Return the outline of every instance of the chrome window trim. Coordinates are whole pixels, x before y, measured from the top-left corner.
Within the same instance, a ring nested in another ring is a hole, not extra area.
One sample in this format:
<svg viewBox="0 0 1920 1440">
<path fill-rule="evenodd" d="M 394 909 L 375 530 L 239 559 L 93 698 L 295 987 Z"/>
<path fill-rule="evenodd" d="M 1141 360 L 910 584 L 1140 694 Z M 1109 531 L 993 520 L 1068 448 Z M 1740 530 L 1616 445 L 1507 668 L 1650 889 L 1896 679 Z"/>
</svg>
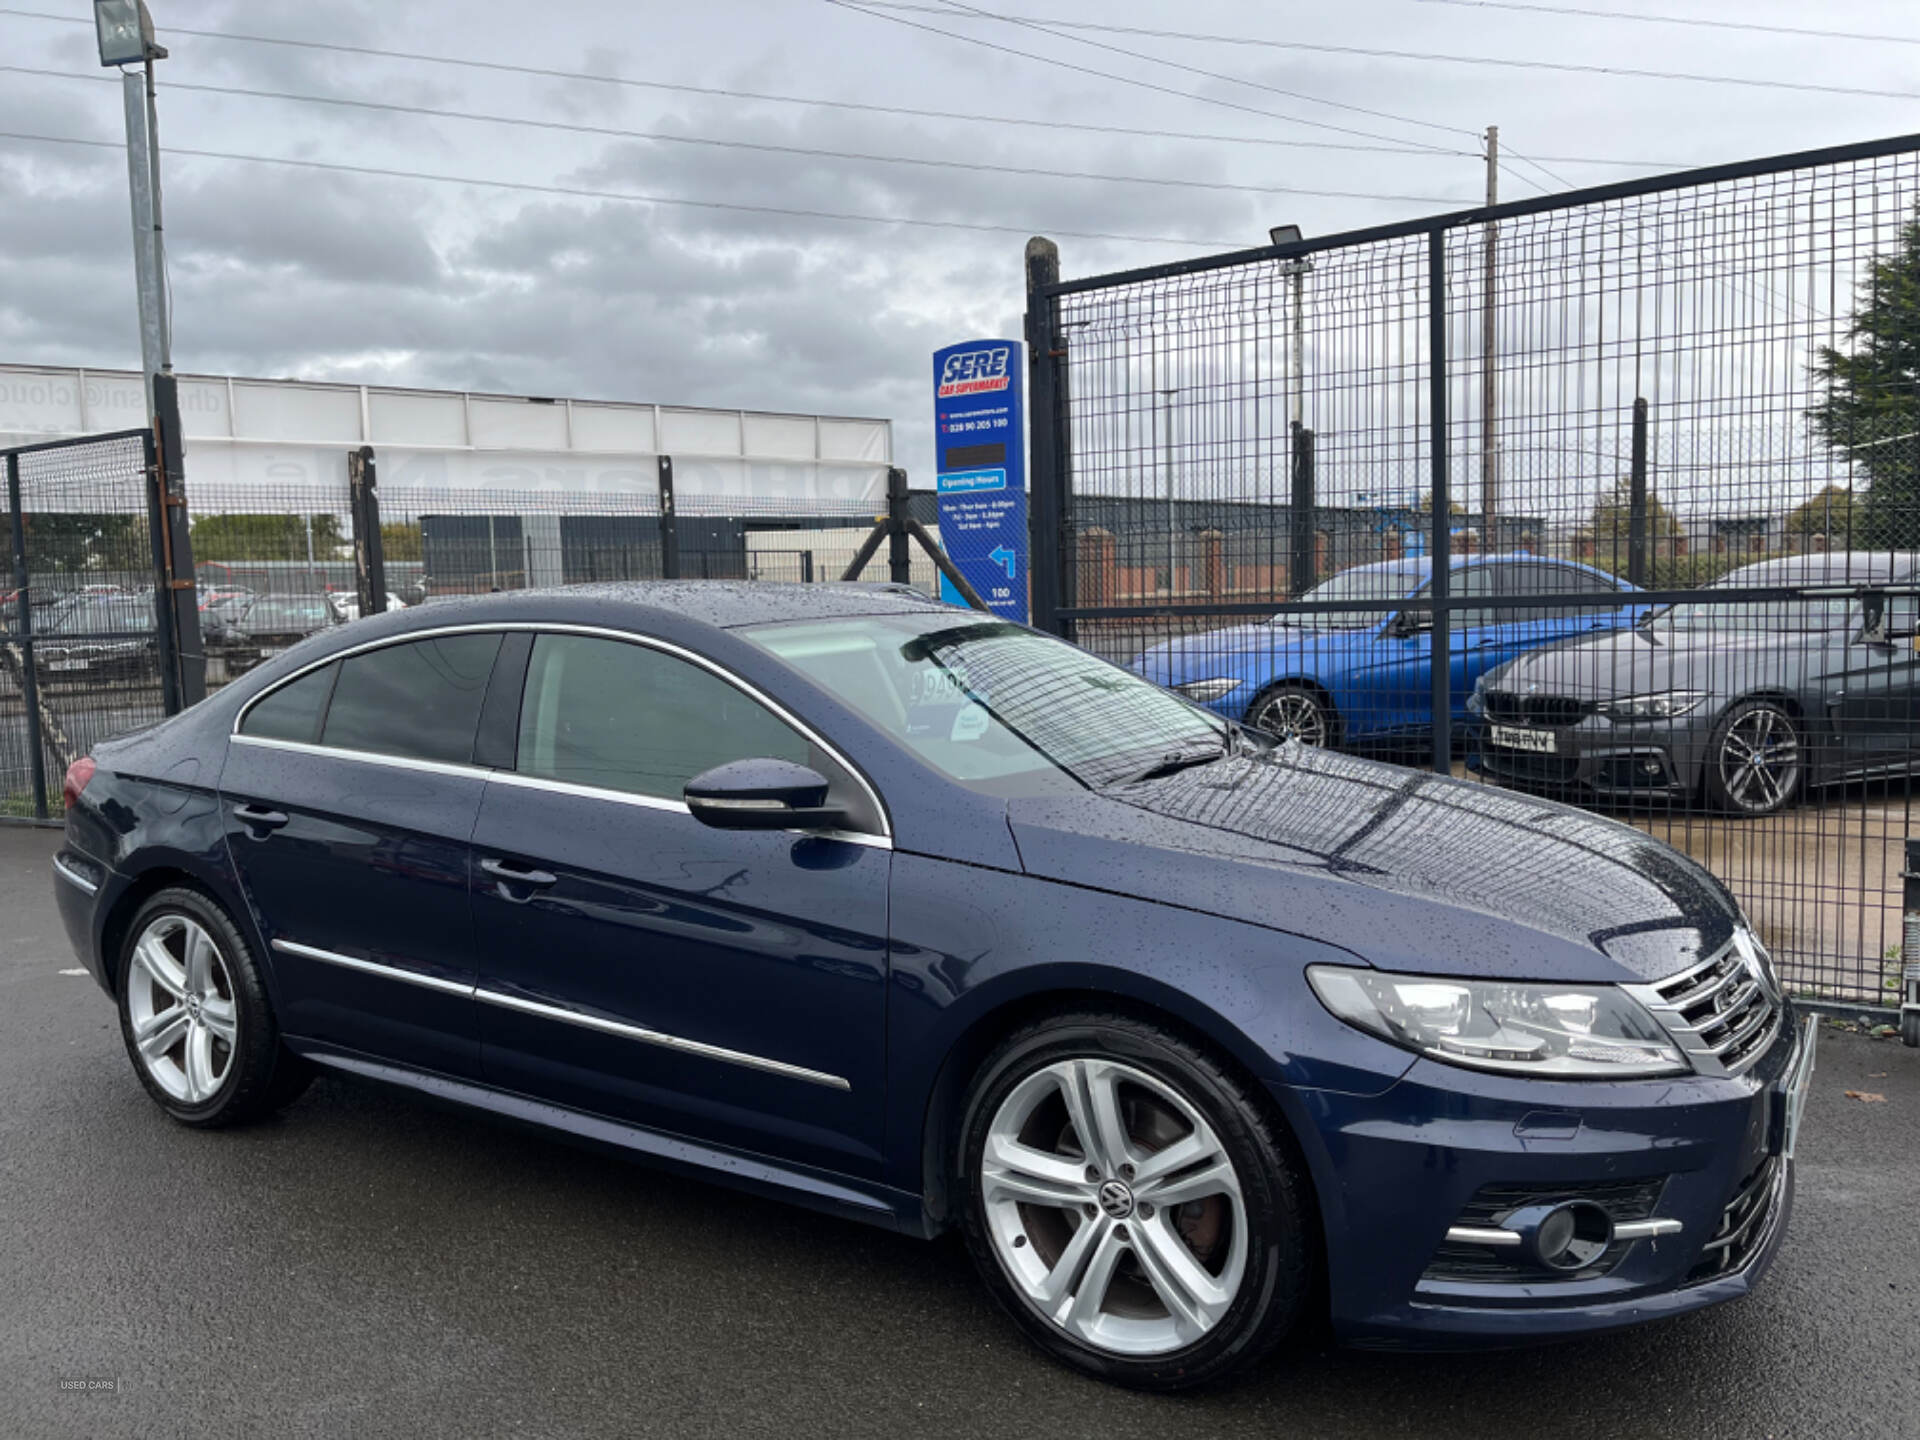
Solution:
<svg viewBox="0 0 1920 1440">
<path fill-rule="evenodd" d="M 57 853 L 52 860 L 52 867 L 58 875 L 89 896 L 97 894 L 100 888 L 100 883 L 89 880 L 66 864 Z"/>
<path fill-rule="evenodd" d="M 473 997 L 481 1002 L 541 1018 L 571 1024 L 610 1035 L 844 1091 L 851 1091 L 851 1083 L 842 1077 L 801 1066 L 674 1036 L 642 1027 L 478 987 Z"/>
<path fill-rule="evenodd" d="M 889 813 L 876 788 L 839 748 L 765 692 L 708 657 L 668 641 L 627 630 L 565 622 L 503 621 L 434 627 L 371 640 L 317 658 L 248 699 L 236 713 L 229 739 L 235 742 L 424 770 L 431 772 L 482 776 L 508 783 L 689 813 L 683 802 L 468 765 L 461 765 L 241 734 L 241 729 L 253 708 L 269 696 L 314 671 L 365 652 L 424 639 L 457 634 L 522 632 L 581 635 L 640 645 L 693 663 L 755 700 L 828 754 L 862 789 L 879 819 L 880 833 L 830 831 L 821 833 L 832 838 L 891 849 L 892 834 Z"/>
<path fill-rule="evenodd" d="M 542 1018 L 572 1024 L 622 1038 L 843 1091 L 852 1091 L 850 1081 L 838 1076 L 794 1064 L 721 1047 L 622 1022 L 426 974 L 276 937 L 270 944 L 274 950 L 379 977 L 410 984 Z"/>
<path fill-rule="evenodd" d="M 429 975 L 275 937 L 271 942 L 273 950 L 309 959 L 470 999 L 474 990 L 473 985 Z"/>
</svg>

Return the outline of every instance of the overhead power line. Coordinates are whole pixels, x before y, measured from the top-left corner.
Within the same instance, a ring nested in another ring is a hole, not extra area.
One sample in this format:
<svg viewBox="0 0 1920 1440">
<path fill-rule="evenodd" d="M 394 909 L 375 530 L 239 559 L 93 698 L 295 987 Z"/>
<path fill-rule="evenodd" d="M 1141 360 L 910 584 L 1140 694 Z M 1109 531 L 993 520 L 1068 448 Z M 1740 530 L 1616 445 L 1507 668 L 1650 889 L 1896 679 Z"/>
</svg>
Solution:
<svg viewBox="0 0 1920 1440">
<path fill-rule="evenodd" d="M 1751 32 L 1798 38 L 1813 38 L 1920 46 L 1920 37 L 1878 33 L 1770 24 L 1754 21 L 1734 20 L 1529 3 L 1518 0 L 1413 0 L 1417 3 L 1462 6 L 1470 8 L 1526 12 L 1552 16 L 1592 18 Z"/>
<path fill-rule="evenodd" d="M 546 67 L 240 32 L 208 30 L 169 25 L 161 27 L 164 35 L 320 51 L 355 57 L 433 64 L 547 80 L 581 82 L 729 100 L 785 104 L 965 123 L 1027 127 L 1218 144 L 1237 144 L 1382 153 L 1472 155 L 1469 149 L 1450 150 L 1424 142 L 1411 142 L 1328 126 L 1322 128 L 1391 142 L 1372 145 L 1266 136 L 1237 136 L 931 109 L 816 98 L 669 82 Z M 85 17 L 0 6 L 0 15 L 57 23 L 92 27 Z M 1232 106 L 1264 118 L 1277 118 L 1253 107 Z"/>
<path fill-rule="evenodd" d="M 1188 32 L 1005 14 L 967 6 L 957 9 L 924 5 L 911 0 L 861 0 L 861 4 L 890 10 L 992 19 L 1074 39 L 1069 30 L 1107 31 L 1157 38 L 1224 43 L 1308 53 L 1585 75 L 1719 85 L 1899 100 L 1920 99 L 1920 91 L 1622 66 L 1444 52 L 1428 52 L 1243 36 Z M 1125 54 L 1182 69 L 1192 69 L 1160 57 L 1119 50 Z M 1196 70 L 1200 74 L 1269 90 L 1257 82 Z M 1464 133 L 1476 133 L 1407 118 L 1405 122 Z M 1428 0 L 1432 3 L 1481 4 L 1492 0 Z M 1289 91 L 1280 91 L 1316 103 L 1340 105 Z M 1533 7 L 1555 15 L 1576 13 L 1545 6 Z M 826 0 L 830 3 L 858 9 L 850 0 Z"/>
<path fill-rule="evenodd" d="M 1135 77 L 1097 69 L 1054 57 L 1040 55 L 973 36 L 942 29 L 900 16 L 866 8 L 849 0 L 824 0 L 830 5 L 953 40 L 1029 60 L 1053 67 L 1188 100 L 1235 110 L 1268 119 L 1366 138 L 1406 143 L 1402 137 L 1395 137 L 1268 110 L 1223 98 L 1178 89 Z M 1426 145 L 1427 150 L 1441 154 L 1454 153 L 1438 146 Z"/>
<path fill-rule="evenodd" d="M 993 163 L 891 155 L 631 129 L 389 102 L 167 80 L 165 90 L 323 105 L 361 110 L 505 125 L 608 138 L 733 149 L 871 164 L 907 165 L 1034 177 L 1203 189 L 1233 192 L 1418 203 L 1455 204 L 1458 197 L 1353 192 L 1096 172 L 1067 171 Z M 88 83 L 117 84 L 112 76 L 0 64 L 0 72 Z"/>
<path fill-rule="evenodd" d="M 846 222 L 1019 235 L 1046 233 L 1078 238 L 1211 249 L 1235 248 L 1242 241 L 1080 231 L 1057 228 L 892 216 L 708 200 L 446 174 L 166 145 L 162 153 L 178 157 L 273 165 L 333 173 L 459 185 L 554 196 Z M 125 142 L 0 130 L 0 139 L 123 151 Z"/>
</svg>

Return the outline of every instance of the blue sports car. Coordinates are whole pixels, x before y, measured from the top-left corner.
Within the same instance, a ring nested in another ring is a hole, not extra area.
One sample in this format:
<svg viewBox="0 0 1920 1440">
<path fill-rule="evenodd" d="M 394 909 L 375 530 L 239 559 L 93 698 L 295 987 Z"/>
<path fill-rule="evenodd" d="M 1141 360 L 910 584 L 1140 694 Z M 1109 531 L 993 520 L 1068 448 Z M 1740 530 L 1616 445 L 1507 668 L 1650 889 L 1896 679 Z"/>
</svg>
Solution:
<svg viewBox="0 0 1920 1440">
<path fill-rule="evenodd" d="M 55 883 L 68 936 L 113 1006 L 139 1083 L 181 1125 L 209 1131 L 272 1114 L 321 1070 L 383 1083 L 658 1164 L 922 1236 L 959 1230 L 987 1287 L 1031 1340 L 1079 1371 L 1148 1389 L 1191 1387 L 1252 1363 L 1320 1310 L 1347 1340 L 1383 1346 L 1506 1344 L 1616 1328 L 1746 1295 L 1783 1242 L 1813 1043 L 1736 903 L 1704 869 L 1637 830 L 1542 799 L 1291 744 L 1245 730 L 1054 637 L 905 595 L 839 587 L 671 583 L 490 595 L 326 628 L 166 723 L 102 745 L 71 768 Z M 241 1223 L 251 1168 L 305 1142 L 292 1125 L 199 1162 L 232 1180 Z M 121 1184 L 151 1188 L 142 1156 L 126 1156 Z"/>
<path fill-rule="evenodd" d="M 1185 636 L 1147 650 L 1132 662 L 1132 670 L 1226 717 L 1283 738 L 1318 747 L 1417 740 L 1430 735 L 1432 628 L 1424 611 L 1375 609 L 1284 614 L 1242 626 Z M 1458 599 L 1540 596 L 1539 606 L 1462 608 L 1452 612 L 1450 644 L 1452 703 L 1455 720 L 1465 724 L 1467 700 L 1483 672 L 1544 645 L 1633 625 L 1646 609 L 1625 600 L 1635 587 L 1597 568 L 1526 554 L 1461 557 L 1451 567 L 1451 594 Z M 1424 598 L 1431 588 L 1432 560 L 1415 557 L 1347 568 L 1300 597 L 1305 602 L 1398 602 Z M 1553 605 L 1550 596 L 1622 595 L 1620 606 Z"/>
</svg>

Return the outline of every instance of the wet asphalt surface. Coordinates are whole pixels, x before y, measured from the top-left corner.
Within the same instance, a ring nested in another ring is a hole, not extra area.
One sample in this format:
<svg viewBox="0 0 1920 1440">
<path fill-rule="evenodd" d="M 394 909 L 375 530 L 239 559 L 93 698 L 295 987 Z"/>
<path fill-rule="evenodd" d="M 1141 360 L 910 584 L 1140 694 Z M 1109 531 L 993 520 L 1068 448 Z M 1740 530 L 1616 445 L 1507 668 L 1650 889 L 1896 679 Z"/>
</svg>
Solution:
<svg viewBox="0 0 1920 1440">
<path fill-rule="evenodd" d="M 347 1081 L 321 1080 L 277 1121 L 244 1131 L 200 1135 L 170 1124 L 148 1100 L 127 1066 L 110 1003 L 74 966 L 50 896 L 53 834 L 0 827 L 0 1434 L 11 1436 L 908 1436 L 1598 1437 L 1920 1436 L 1920 1051 L 1829 1029 L 1807 1114 L 1792 1235 L 1769 1281 L 1748 1301 L 1618 1336 L 1525 1352 L 1451 1357 L 1372 1355 L 1308 1343 L 1223 1390 L 1180 1400 L 1139 1396 L 1077 1379 L 1029 1353 L 978 1287 L 956 1242 L 924 1243 L 676 1178 Z M 61 1380 L 114 1380 L 115 1390 L 63 1390 Z M 1885 1095 L 1884 1104 L 1846 1098 L 1847 1089 Z"/>
</svg>

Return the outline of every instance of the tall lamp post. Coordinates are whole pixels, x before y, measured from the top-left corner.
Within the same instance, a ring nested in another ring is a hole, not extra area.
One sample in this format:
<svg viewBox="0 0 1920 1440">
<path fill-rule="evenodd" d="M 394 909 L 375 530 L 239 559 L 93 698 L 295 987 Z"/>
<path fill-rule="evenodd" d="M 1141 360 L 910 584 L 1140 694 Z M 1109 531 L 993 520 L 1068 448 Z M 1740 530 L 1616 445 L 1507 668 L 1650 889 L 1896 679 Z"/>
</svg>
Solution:
<svg viewBox="0 0 1920 1440">
<path fill-rule="evenodd" d="M 153 62 L 168 57 L 168 50 L 155 42 L 152 19 L 143 0 L 93 0 L 100 64 L 121 69 L 144 387 L 150 424 L 159 443 L 160 462 L 158 519 L 165 561 L 159 598 L 163 634 L 173 642 L 163 650 L 163 691 L 169 712 L 205 697 L 205 667 L 186 518 L 180 415 L 171 362 Z"/>
</svg>

